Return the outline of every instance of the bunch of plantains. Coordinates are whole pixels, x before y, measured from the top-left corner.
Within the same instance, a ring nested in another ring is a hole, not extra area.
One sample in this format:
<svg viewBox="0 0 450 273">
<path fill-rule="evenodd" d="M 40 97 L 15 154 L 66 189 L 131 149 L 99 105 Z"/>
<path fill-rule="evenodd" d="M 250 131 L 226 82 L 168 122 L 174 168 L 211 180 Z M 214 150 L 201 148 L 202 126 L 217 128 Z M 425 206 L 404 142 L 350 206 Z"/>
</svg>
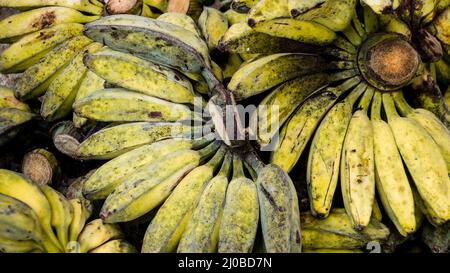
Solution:
<svg viewBox="0 0 450 273">
<path fill-rule="evenodd" d="M 110 1 L 86 0 L 70 1 L 0 0 L 0 7 L 15 8 L 14 14 L 0 20 L 0 41 L 11 45 L 0 54 L 0 73 L 20 73 L 14 86 L 0 88 L 0 145 L 15 147 L 22 130 L 44 130 L 56 155 L 42 148 L 47 144 L 32 141 L 22 162 L 22 173 L 0 168 L 0 252 L 137 252 L 240 252 L 342 252 L 392 251 L 421 241 L 433 252 L 447 252 L 450 214 L 450 119 L 448 102 L 450 95 L 450 0 L 278 0 L 186 1 L 144 0 Z M 76 176 L 88 174 L 72 183 L 67 173 L 73 167 L 83 169 Z"/>
</svg>

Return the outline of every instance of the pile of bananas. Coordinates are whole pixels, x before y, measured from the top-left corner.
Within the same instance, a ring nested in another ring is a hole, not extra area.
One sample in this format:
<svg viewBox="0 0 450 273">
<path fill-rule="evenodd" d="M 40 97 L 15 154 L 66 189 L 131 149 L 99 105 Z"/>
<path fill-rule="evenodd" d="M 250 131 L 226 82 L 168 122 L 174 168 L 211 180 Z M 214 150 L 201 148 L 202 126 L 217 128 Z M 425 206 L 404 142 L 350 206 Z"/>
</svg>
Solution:
<svg viewBox="0 0 450 273">
<path fill-rule="evenodd" d="M 99 253 L 129 253 L 136 252 L 135 248 L 125 240 L 123 234 L 117 225 L 105 224 L 100 218 L 87 223 L 92 213 L 92 208 L 80 199 L 68 199 L 63 195 L 49 186 L 35 184 L 19 173 L 1 169 L 0 174 L 0 252 L 50 252 Z"/>
</svg>

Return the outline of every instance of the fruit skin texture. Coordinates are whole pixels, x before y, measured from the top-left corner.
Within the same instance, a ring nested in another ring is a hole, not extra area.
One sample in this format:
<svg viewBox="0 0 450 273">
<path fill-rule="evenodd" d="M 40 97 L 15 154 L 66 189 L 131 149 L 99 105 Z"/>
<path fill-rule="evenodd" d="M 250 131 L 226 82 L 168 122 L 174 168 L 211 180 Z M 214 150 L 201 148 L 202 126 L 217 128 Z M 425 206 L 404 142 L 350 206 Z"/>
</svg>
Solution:
<svg viewBox="0 0 450 273">
<path fill-rule="evenodd" d="M 100 15 L 102 12 L 102 8 L 98 6 L 93 4 L 88 0 L 80 0 L 76 1 L 68 0 L 0 0 L 0 7 L 8 7 L 12 8 L 25 9 L 38 7 L 49 6 L 59 6 L 71 8 L 88 13 Z"/>
<path fill-rule="evenodd" d="M 85 75 L 81 82 L 75 99 L 75 103 L 83 98 L 100 89 L 103 89 L 105 82 L 103 79 L 93 72 L 89 70 L 88 70 Z M 79 116 L 75 113 L 73 115 L 73 122 L 75 127 L 80 128 L 87 123 L 87 119 Z"/>
<path fill-rule="evenodd" d="M 120 239 L 124 237 L 118 225 L 110 224 L 105 224 L 101 219 L 97 219 L 88 223 L 78 237 L 78 241 L 80 245 L 80 252 L 87 252 L 92 250 L 111 240 Z"/>
<path fill-rule="evenodd" d="M 216 49 L 218 46 L 221 38 L 228 29 L 228 22 L 227 18 L 223 13 L 218 10 L 214 8 L 204 7 L 203 11 L 198 20 L 198 24 L 200 29 L 208 44 L 209 49 L 212 50 Z"/>
</svg>

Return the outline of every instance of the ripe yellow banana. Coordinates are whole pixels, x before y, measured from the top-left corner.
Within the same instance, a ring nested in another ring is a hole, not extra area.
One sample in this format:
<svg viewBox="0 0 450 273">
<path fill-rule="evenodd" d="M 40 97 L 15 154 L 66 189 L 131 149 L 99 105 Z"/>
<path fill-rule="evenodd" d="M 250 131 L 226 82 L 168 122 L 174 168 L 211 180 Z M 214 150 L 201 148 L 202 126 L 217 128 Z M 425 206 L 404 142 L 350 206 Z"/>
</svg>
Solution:
<svg viewBox="0 0 450 273">
<path fill-rule="evenodd" d="M 10 73 L 21 72 L 36 63 L 48 53 L 57 45 L 68 39 L 82 34 L 83 26 L 77 23 L 70 23 L 66 24 L 60 24 L 44 30 L 26 35 L 6 49 L 0 56 L 0 71 Z"/>
<path fill-rule="evenodd" d="M 238 23 L 242 22 L 246 23 L 246 14 L 240 13 L 232 9 L 230 9 L 225 12 L 224 13 L 227 18 L 228 22 L 230 26 L 235 24 Z"/>
<path fill-rule="evenodd" d="M 314 218 L 310 213 L 301 213 L 302 233 L 302 243 L 304 248 L 311 249 L 320 249 L 324 248 L 331 249 L 351 249 L 362 248 L 368 243 L 374 241 L 381 243 L 387 239 L 389 235 L 389 229 L 380 222 L 374 218 L 372 218 L 367 227 L 360 232 L 354 230 L 351 222 L 344 209 L 339 209 L 337 208 L 332 210 L 327 218 L 321 219 Z"/>
<path fill-rule="evenodd" d="M 173 70 L 154 63 L 137 58 L 130 54 L 120 52 L 109 49 L 105 49 L 93 54 L 89 54 L 85 57 L 84 62 L 89 69 L 108 82 L 124 88 L 132 90 L 148 95 L 174 102 L 181 103 L 194 103 L 194 94 L 192 86 L 188 79 L 179 73 Z"/>
<path fill-rule="evenodd" d="M 13 108 L 0 108 L 0 135 L 6 135 L 8 138 L 7 134 L 14 131 L 17 127 L 18 126 L 23 124 L 31 120 L 34 116 L 34 114 L 30 112 L 17 109 Z"/>
<path fill-rule="evenodd" d="M 29 67 L 21 76 L 15 86 L 15 94 L 19 99 L 24 100 L 35 98 L 43 94 L 47 89 L 52 81 L 61 73 L 64 68 L 76 54 L 86 46 L 92 42 L 91 40 L 84 36 L 77 36 L 59 45 L 45 55 L 45 57 L 35 64 Z"/>
<path fill-rule="evenodd" d="M 325 62 L 317 55 L 303 54 L 287 53 L 285 54 L 274 54 L 260 58 L 241 67 L 232 77 L 228 85 L 228 89 L 232 91 L 236 96 L 236 100 L 241 100 L 263 92 L 281 83 L 303 75 L 321 71 L 325 68 Z"/>
<path fill-rule="evenodd" d="M 186 149 L 170 153 L 162 157 L 158 160 L 145 166 L 122 181 L 107 198 L 102 208 L 100 215 L 107 223 L 123 222 L 135 219 L 143 215 L 159 205 L 172 193 L 172 191 L 184 177 L 200 164 L 205 158 L 217 149 L 217 144 L 214 143 L 202 150 L 196 151 Z"/>
<path fill-rule="evenodd" d="M 232 2 L 230 6 L 233 11 L 243 14 L 247 13 L 259 0 L 232 0 Z"/>
<path fill-rule="evenodd" d="M 85 53 L 94 52 L 103 47 L 100 43 L 92 43 L 87 46 L 73 58 L 67 66 L 53 79 L 43 97 L 40 113 L 43 118 L 49 121 L 53 121 L 64 117 L 72 111 L 72 105 L 74 101 L 81 82 L 87 70 L 83 62 L 84 55 Z"/>
<path fill-rule="evenodd" d="M 243 62 L 239 54 L 231 53 L 228 57 L 225 63 L 221 64 L 223 79 L 224 82 L 228 82 L 239 68 Z"/>
<path fill-rule="evenodd" d="M 168 13 L 164 13 L 157 18 L 157 20 L 166 22 L 174 24 L 184 28 L 190 31 L 199 37 L 201 37 L 201 34 L 199 28 L 191 17 L 185 14 L 174 12 L 166 12 Z"/>
<path fill-rule="evenodd" d="M 12 108 L 27 112 L 31 112 L 29 107 L 26 103 L 22 102 L 17 99 L 16 98 L 14 94 L 14 90 L 7 87 L 1 86 L 0 87 L 0 108 Z"/>
<path fill-rule="evenodd" d="M 279 86 L 269 93 L 259 104 L 257 113 L 258 117 L 258 142 L 263 145 L 268 144 L 273 136 L 300 104 L 312 94 L 321 89 L 325 88 L 329 84 L 328 74 L 322 73 L 318 73 L 296 78 Z"/>
<path fill-rule="evenodd" d="M 86 224 L 86 225 L 78 237 L 78 242 L 80 246 L 80 252 L 85 253 L 90 251 L 94 249 L 111 240 L 119 239 L 123 238 L 123 234 L 118 225 L 114 224 L 109 224 L 103 223 L 102 219 L 96 219 Z"/>
<path fill-rule="evenodd" d="M 44 28 L 48 28 L 58 24 L 67 23 L 85 23 L 96 20 L 101 16 L 91 16 L 85 15 L 75 9 L 63 7 L 44 7 L 12 15 L 0 21 L 0 28 L 4 30 L 0 34 L 0 39 L 12 38 L 40 30 Z"/>
<path fill-rule="evenodd" d="M 316 132 L 312 141 L 307 164 L 307 181 L 311 212 L 315 217 L 322 218 L 327 217 L 330 211 L 335 190 L 338 182 L 340 161 L 343 144 L 346 132 L 352 116 L 353 104 L 368 86 L 364 83 L 360 83 L 350 94 L 346 99 L 336 105 L 329 111 L 320 124 Z"/>
<path fill-rule="evenodd" d="M 324 26 L 320 24 L 315 22 L 289 18 L 280 18 L 258 23 L 253 27 L 254 30 L 260 32 L 273 36 L 290 39 L 301 42 L 309 44 L 318 45 L 326 45 L 332 43 L 337 37 L 336 33 Z"/>
<path fill-rule="evenodd" d="M 445 160 L 440 151 L 439 147 L 425 129 L 415 120 L 398 116 L 391 94 L 383 94 L 383 105 L 388 118 L 388 122 L 394 135 L 397 146 L 408 170 L 412 178 L 425 207 L 444 222 L 450 219 L 450 203 L 448 187 L 449 182 L 448 171 Z"/>
<path fill-rule="evenodd" d="M 90 71 L 87 71 L 84 77 L 81 81 L 79 88 L 76 95 L 75 102 L 75 103 L 80 100 L 88 96 L 94 92 L 96 91 L 104 88 L 105 80 L 103 79 L 93 72 L 89 70 Z M 87 123 L 87 119 L 79 116 L 75 113 L 73 115 L 73 122 L 75 127 L 80 128 Z"/>
<path fill-rule="evenodd" d="M 52 6 L 58 6 L 72 8 L 83 12 L 100 15 L 102 12 L 102 8 L 97 5 L 91 3 L 90 0 L 31 0 L 0 0 L 0 6 L 5 7 L 21 9 L 27 9 L 39 7 Z"/>
<path fill-rule="evenodd" d="M 71 199 L 69 201 L 73 209 L 73 215 L 69 230 L 69 243 L 65 247 L 67 252 L 79 252 L 78 244 L 77 240 L 79 235 L 83 229 L 85 225 L 87 220 L 91 215 L 91 211 L 86 207 L 85 207 L 80 199 Z"/>
<path fill-rule="evenodd" d="M 223 253 L 248 253 L 252 252 L 258 225 L 259 213 L 259 209 L 257 191 L 254 181 L 245 177 L 242 164 L 242 160 L 239 156 L 235 155 L 233 161 L 233 177 L 228 186 L 226 193 L 226 197 L 221 221 L 219 231 L 218 252 Z"/>
<path fill-rule="evenodd" d="M 353 228 L 358 231 L 363 230 L 370 222 L 375 194 L 375 178 L 374 163 L 373 140 L 373 127 L 367 115 L 367 111 L 375 90 L 369 87 L 365 92 L 359 104 L 359 109 L 353 114 L 345 136 L 342 152 L 340 167 L 341 188 L 344 205 L 352 224 Z"/>
<path fill-rule="evenodd" d="M 414 201 L 413 196 L 402 160 L 395 141 L 394 135 L 389 126 L 386 122 L 382 120 L 380 114 L 382 102 L 382 96 L 380 92 L 376 92 L 372 104 L 371 116 L 373 129 L 375 166 L 376 186 L 377 190 L 384 208 L 389 217 L 392 221 L 401 235 L 406 236 L 416 231 L 416 225 Z"/>
<path fill-rule="evenodd" d="M 253 27 L 257 23 L 267 21 L 273 19 L 285 17 L 289 17 L 290 15 L 288 7 L 288 0 L 259 0 L 249 11 L 247 17 L 247 22 L 249 26 Z"/>
<path fill-rule="evenodd" d="M 142 248 L 142 253 L 157 252 L 171 252 L 175 251 L 181 237 L 192 215 L 193 210 L 197 205 L 199 199 L 206 185 L 212 178 L 214 172 L 221 163 L 226 149 L 222 146 L 208 163 L 194 169 L 182 179 L 178 185 L 160 208 L 148 227 L 146 231 Z"/>
<path fill-rule="evenodd" d="M 109 241 L 98 247 L 89 251 L 89 253 L 137 253 L 137 251 L 134 246 L 127 242 L 126 240 L 122 239 L 116 239 L 118 240 L 113 240 Z"/>
<path fill-rule="evenodd" d="M 288 7 L 291 17 L 295 18 L 296 17 L 326 2 L 326 0 L 288 0 Z"/>
<path fill-rule="evenodd" d="M 371 8 L 375 13 L 380 14 L 388 13 L 392 12 L 398 8 L 400 4 L 401 0 L 362 0 L 362 4 L 363 3 Z"/>
<path fill-rule="evenodd" d="M 41 245 L 32 240 L 12 240 L 8 238 L 5 238 L 0 235 L 0 253 L 28 253 L 32 252 L 41 253 L 45 252 Z"/>
<path fill-rule="evenodd" d="M 228 28 L 228 21 L 226 16 L 220 11 L 214 8 L 204 7 L 202 12 L 198 20 L 198 24 L 201 31 L 207 43 L 210 50 L 214 50 L 218 48 L 220 40 L 227 30 Z"/>
<path fill-rule="evenodd" d="M 219 230 L 223 216 L 224 207 L 228 184 L 232 163 L 232 153 L 227 153 L 225 157 L 220 170 L 214 178 L 208 183 L 203 192 L 193 213 L 191 218 L 187 224 L 179 243 L 177 250 L 180 253 L 186 252 L 191 253 L 209 253 L 217 251 L 219 239 Z"/>
</svg>

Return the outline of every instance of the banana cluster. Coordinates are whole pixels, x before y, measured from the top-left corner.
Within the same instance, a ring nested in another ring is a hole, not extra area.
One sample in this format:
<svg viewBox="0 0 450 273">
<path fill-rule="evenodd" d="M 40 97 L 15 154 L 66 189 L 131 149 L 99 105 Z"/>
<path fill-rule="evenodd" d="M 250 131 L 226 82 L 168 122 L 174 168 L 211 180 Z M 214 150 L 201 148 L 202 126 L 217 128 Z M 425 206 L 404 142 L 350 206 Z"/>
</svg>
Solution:
<svg viewBox="0 0 450 273">
<path fill-rule="evenodd" d="M 118 226 L 113 224 L 105 224 L 100 218 L 87 223 L 92 211 L 89 206 L 85 206 L 80 199 L 68 199 L 63 195 L 49 186 L 35 184 L 27 179 L 22 174 L 7 170 L 0 169 L 0 252 L 19 253 L 29 252 L 36 253 L 48 252 L 53 253 L 63 252 L 82 253 L 127 253 L 136 252 L 135 248 L 125 240 L 123 234 Z"/>
</svg>

